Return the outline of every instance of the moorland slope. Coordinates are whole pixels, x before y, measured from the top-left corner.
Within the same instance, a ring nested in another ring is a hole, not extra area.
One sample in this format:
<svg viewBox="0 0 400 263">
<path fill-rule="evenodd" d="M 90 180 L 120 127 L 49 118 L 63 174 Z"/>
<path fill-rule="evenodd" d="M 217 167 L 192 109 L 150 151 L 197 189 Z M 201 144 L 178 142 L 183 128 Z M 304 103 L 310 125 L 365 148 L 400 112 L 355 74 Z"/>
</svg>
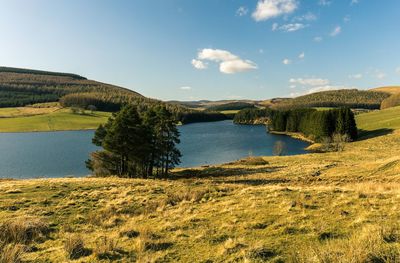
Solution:
<svg viewBox="0 0 400 263">
<path fill-rule="evenodd" d="M 108 261 L 113 260 L 147 262 L 342 262 L 397 262 L 400 258 L 400 215 L 398 208 L 400 200 L 400 106 L 386 110 L 357 115 L 357 126 L 364 131 L 363 137 L 358 141 L 346 145 L 343 152 L 321 153 L 293 156 L 273 157 L 255 157 L 222 165 L 189 169 L 176 169 L 171 180 L 157 180 L 102 178 L 15 180 L 3 181 L 0 185 L 0 239 L 3 243 L 3 255 L 14 255 L 30 262 L 61 262 L 74 258 L 79 262 Z"/>
</svg>

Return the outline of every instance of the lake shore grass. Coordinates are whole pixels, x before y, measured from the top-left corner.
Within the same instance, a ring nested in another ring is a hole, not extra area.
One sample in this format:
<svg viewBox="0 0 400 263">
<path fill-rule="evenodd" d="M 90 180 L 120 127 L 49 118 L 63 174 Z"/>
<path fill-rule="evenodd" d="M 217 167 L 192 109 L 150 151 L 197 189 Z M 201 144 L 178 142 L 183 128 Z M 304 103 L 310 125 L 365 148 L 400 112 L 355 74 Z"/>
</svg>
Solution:
<svg viewBox="0 0 400 263">
<path fill-rule="evenodd" d="M 106 178 L 7 180 L 0 182 L 0 230 L 16 229 L 22 238 L 27 225 L 35 227 L 36 234 L 23 239 L 6 239 L 9 244 L 21 244 L 21 260 L 33 262 L 66 262 L 75 254 L 76 262 L 112 261 L 131 262 L 338 262 L 397 262 L 400 257 L 400 215 L 398 207 L 400 200 L 400 130 L 390 126 L 375 126 L 373 130 L 392 129 L 389 133 L 347 144 L 343 152 L 315 153 L 305 155 L 274 157 L 257 157 L 222 165 L 187 169 L 175 169 L 170 180 L 155 180 Z M 398 109 L 390 112 L 382 111 L 382 116 L 392 117 Z M 363 127 L 368 124 L 363 115 L 358 126 Z M 72 254 L 74 246 L 80 253 Z"/>
</svg>

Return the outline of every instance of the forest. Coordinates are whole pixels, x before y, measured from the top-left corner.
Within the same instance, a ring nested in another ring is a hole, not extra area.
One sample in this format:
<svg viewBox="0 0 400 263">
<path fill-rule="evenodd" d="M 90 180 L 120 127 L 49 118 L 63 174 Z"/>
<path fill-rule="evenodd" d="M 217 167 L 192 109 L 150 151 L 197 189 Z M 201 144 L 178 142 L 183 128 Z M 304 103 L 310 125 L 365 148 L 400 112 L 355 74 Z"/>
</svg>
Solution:
<svg viewBox="0 0 400 263">
<path fill-rule="evenodd" d="M 212 111 L 219 111 L 236 110 L 240 110 L 248 108 L 254 108 L 255 106 L 254 104 L 243 102 L 229 102 L 231 103 L 227 103 L 213 106 L 208 107 L 207 110 Z"/>
<path fill-rule="evenodd" d="M 252 108 L 248 109 L 244 109 L 235 114 L 233 121 L 236 124 L 253 124 L 260 121 L 265 120 L 266 122 L 268 118 L 269 118 L 272 111 L 271 109 L 267 108 L 263 109 L 257 108 Z"/>
<path fill-rule="evenodd" d="M 283 132 L 299 132 L 315 141 L 319 142 L 326 138 L 332 138 L 335 134 L 346 135 L 351 140 L 357 140 L 357 128 L 353 112 L 348 108 L 340 108 L 336 109 L 319 111 L 314 109 L 297 109 L 285 111 L 272 111 L 269 127 L 270 131 Z"/>
<path fill-rule="evenodd" d="M 354 89 L 349 89 L 345 90 L 339 90 L 318 92 L 294 98 L 290 100 L 286 100 L 279 103 L 273 105 L 272 108 L 277 109 L 292 109 L 297 108 L 320 107 L 347 107 L 351 108 L 372 109 L 380 109 L 381 102 L 390 96 L 388 93 L 382 92 L 370 91 L 366 91 Z"/>
</svg>

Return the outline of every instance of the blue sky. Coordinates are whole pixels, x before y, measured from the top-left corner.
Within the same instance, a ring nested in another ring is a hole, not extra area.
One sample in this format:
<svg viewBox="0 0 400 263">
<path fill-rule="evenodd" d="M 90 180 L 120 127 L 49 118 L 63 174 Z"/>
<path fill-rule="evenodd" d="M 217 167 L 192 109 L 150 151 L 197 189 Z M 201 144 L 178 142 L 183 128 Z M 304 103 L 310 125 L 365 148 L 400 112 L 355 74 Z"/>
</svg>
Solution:
<svg viewBox="0 0 400 263">
<path fill-rule="evenodd" d="M 262 99 L 305 94 L 313 91 L 344 88 L 370 88 L 378 86 L 400 84 L 400 44 L 399 23 L 400 1 L 396 0 L 203 0 L 84 0 L 0 0 L 0 65 L 77 73 L 93 79 L 122 86 L 137 91 L 146 96 L 165 100 L 230 99 Z"/>
</svg>

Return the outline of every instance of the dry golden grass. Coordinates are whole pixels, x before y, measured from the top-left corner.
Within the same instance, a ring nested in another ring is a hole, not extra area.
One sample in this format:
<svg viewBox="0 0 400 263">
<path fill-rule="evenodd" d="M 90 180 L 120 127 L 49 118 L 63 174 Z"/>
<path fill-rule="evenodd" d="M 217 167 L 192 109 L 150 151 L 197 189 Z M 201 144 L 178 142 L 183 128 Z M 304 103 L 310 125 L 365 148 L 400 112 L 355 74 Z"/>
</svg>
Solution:
<svg viewBox="0 0 400 263">
<path fill-rule="evenodd" d="M 400 86 L 384 86 L 386 87 L 382 87 L 371 89 L 373 91 L 377 91 L 384 92 L 392 94 L 396 94 L 400 93 Z"/>
<path fill-rule="evenodd" d="M 104 178 L 16 180 L 0 181 L 0 219 L 3 229 L 19 229 L 0 232 L 21 234 L 3 234 L 2 240 L 6 240 L 7 244 L 0 246 L 4 255 L 30 262 L 65 262 L 69 260 L 66 243 L 69 237 L 78 235 L 78 239 L 70 240 L 70 247 L 84 248 L 91 252 L 80 257 L 77 262 L 119 261 L 124 262 L 331 262 L 399 262 L 400 238 L 399 232 L 400 207 L 400 130 L 395 130 L 391 133 L 347 144 L 343 152 L 321 153 L 293 156 L 255 158 L 218 166 L 175 170 L 174 177 L 169 180 L 155 180 Z M 27 224 L 38 230 L 45 224 L 44 231 L 33 231 L 34 235 L 26 235 Z M 10 251 L 10 243 L 22 246 L 17 252 Z"/>
</svg>

